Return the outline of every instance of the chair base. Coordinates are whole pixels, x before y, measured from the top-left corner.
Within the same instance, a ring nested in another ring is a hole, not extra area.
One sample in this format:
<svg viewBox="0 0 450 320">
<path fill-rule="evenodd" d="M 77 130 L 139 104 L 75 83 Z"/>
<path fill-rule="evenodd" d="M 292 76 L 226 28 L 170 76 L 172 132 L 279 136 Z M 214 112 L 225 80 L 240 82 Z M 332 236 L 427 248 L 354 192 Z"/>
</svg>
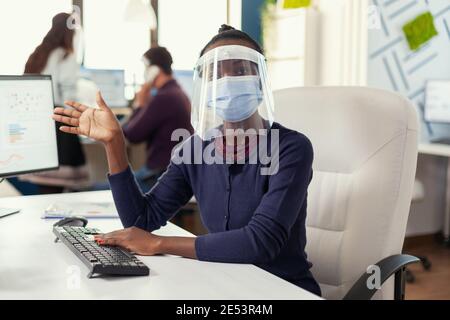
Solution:
<svg viewBox="0 0 450 320">
<path fill-rule="evenodd" d="M 435 237 L 437 242 L 438 243 L 450 248 L 450 237 L 446 237 L 444 234 L 445 233 L 437 233 Z"/>
<path fill-rule="evenodd" d="M 419 259 L 422 266 L 425 271 L 429 271 L 432 265 L 430 261 L 427 257 L 423 256 L 418 256 Z M 414 283 L 415 281 L 415 277 L 413 272 L 407 268 L 406 267 L 405 274 L 405 279 L 407 283 Z"/>
<path fill-rule="evenodd" d="M 441 239 L 441 243 L 445 246 L 449 248 L 450 248 L 450 237 L 446 237 L 442 235 Z"/>
</svg>

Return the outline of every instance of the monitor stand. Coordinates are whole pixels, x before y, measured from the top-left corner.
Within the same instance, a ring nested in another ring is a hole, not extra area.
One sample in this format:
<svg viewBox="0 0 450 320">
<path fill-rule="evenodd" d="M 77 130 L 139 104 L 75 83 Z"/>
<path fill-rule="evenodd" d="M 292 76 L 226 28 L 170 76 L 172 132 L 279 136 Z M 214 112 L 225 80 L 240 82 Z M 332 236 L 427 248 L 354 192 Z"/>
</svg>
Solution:
<svg viewBox="0 0 450 320">
<path fill-rule="evenodd" d="M 6 208 L 0 208 L 0 218 L 2 218 L 16 213 L 20 212 L 20 209 Z"/>
</svg>

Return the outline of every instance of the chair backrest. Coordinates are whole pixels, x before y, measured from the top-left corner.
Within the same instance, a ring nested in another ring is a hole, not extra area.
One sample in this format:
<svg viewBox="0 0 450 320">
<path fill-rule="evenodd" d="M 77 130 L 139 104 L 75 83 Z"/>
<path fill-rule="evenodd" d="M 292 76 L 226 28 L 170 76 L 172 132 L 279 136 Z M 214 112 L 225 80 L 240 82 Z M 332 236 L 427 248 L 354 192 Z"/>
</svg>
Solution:
<svg viewBox="0 0 450 320">
<path fill-rule="evenodd" d="M 409 211 L 417 162 L 418 122 L 415 108 L 408 100 L 397 94 L 381 90 L 361 87 L 314 87 L 285 89 L 274 92 L 277 121 L 287 127 L 303 133 L 311 140 L 314 149 L 313 178 L 308 191 L 307 244 L 308 259 L 313 263 L 312 272 L 321 286 L 324 298 L 341 299 L 369 266 L 388 256 L 401 253 Z M 389 299 L 393 297 L 393 280 L 379 291 L 378 298 Z"/>
</svg>

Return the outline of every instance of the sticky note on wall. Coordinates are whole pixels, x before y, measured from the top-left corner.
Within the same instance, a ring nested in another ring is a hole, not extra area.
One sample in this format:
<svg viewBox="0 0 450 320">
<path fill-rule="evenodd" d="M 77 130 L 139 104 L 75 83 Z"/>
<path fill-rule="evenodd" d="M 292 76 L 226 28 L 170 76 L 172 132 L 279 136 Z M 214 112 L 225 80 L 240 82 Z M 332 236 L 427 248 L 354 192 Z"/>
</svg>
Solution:
<svg viewBox="0 0 450 320">
<path fill-rule="evenodd" d="M 416 50 L 426 43 L 432 38 L 438 34 L 434 24 L 434 20 L 432 15 L 429 11 L 425 13 L 420 15 L 413 20 L 409 22 L 402 27 L 411 50 Z"/>
<path fill-rule="evenodd" d="M 285 9 L 292 9 L 305 7 L 309 7 L 311 5 L 311 1 L 313 0 L 284 0 L 283 7 Z"/>
</svg>

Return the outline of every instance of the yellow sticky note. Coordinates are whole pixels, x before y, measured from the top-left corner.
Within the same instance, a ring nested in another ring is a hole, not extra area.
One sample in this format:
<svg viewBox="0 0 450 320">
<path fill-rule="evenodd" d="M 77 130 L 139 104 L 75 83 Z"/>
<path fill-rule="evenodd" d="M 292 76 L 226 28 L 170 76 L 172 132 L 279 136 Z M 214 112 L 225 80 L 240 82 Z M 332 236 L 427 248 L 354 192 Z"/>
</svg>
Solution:
<svg viewBox="0 0 450 320">
<path fill-rule="evenodd" d="M 309 7 L 311 4 L 312 0 L 284 0 L 283 8 L 286 9 L 293 9 L 298 8 Z"/>
</svg>

